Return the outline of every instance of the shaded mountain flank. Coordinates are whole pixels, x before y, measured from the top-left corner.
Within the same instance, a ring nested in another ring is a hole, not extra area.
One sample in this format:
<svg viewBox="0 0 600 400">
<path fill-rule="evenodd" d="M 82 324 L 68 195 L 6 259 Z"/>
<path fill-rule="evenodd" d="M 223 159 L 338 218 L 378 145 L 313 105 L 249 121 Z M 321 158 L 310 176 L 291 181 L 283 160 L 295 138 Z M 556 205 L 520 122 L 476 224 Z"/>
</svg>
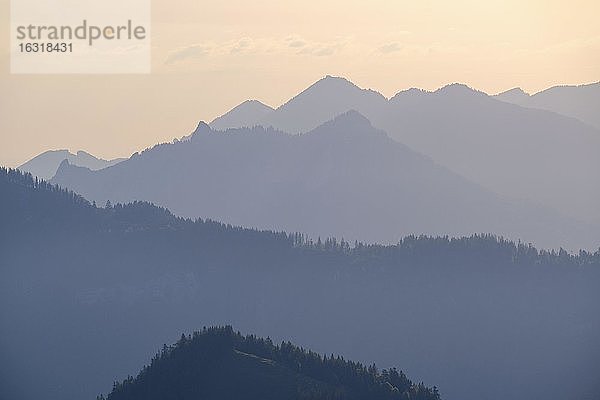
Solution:
<svg viewBox="0 0 600 400">
<path fill-rule="evenodd" d="M 241 226 L 308 233 L 312 238 L 334 236 L 350 240 L 392 243 L 409 234 L 450 235 L 457 236 L 485 232 L 531 242 L 543 247 L 597 248 L 600 229 L 596 226 L 572 221 L 545 208 L 510 200 L 474 184 L 390 138 L 383 132 L 374 128 L 365 117 L 354 111 L 350 111 L 306 134 L 292 135 L 260 127 L 215 131 L 202 122 L 191 137 L 178 143 L 158 145 L 108 169 L 93 171 L 63 162 L 52 182 L 71 189 L 98 203 L 146 200 L 168 208 L 179 216 L 209 218 Z"/>
<path fill-rule="evenodd" d="M 401 91 L 388 100 L 377 92 L 360 88 L 344 78 L 327 76 L 300 93 L 281 106 L 251 124 L 270 127 L 290 133 L 306 132 L 351 109 L 358 111 L 370 120 L 375 127 L 384 130 L 394 139 L 468 179 L 502 195 L 544 205 L 555 209 L 561 213 L 585 221 L 600 221 L 600 157 L 596 156 L 600 148 L 600 129 L 567 116 L 544 110 L 526 108 L 503 101 L 460 84 L 451 84 L 433 92 L 417 89 Z M 585 94 L 565 94 L 563 103 L 581 110 L 583 114 L 598 115 L 598 84 L 572 89 Z M 541 98 L 554 97 L 554 93 L 572 93 L 570 88 L 553 88 L 532 97 Z"/>
<path fill-rule="evenodd" d="M 555 86 L 533 94 L 527 93 L 520 88 L 516 88 L 497 94 L 496 98 L 503 101 L 516 104 L 524 107 L 541 109 L 555 112 L 560 114 L 578 119 L 600 130 L 600 82 L 581 85 L 565 85 Z"/>
</svg>

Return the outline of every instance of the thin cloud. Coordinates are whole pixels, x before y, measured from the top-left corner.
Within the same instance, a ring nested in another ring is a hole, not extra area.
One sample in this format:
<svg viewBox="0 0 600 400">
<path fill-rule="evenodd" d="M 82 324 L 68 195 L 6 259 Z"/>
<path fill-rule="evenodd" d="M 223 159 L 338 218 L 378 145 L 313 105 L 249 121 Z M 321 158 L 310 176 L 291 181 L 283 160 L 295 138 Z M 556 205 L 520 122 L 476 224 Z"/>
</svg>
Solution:
<svg viewBox="0 0 600 400">
<path fill-rule="evenodd" d="M 380 53 L 387 54 L 400 51 L 403 48 L 400 44 L 396 42 L 392 42 L 381 46 L 377 49 Z"/>
<path fill-rule="evenodd" d="M 167 57 L 165 64 L 174 64 L 185 60 L 202 58 L 207 55 L 210 51 L 210 47 L 206 45 L 198 44 L 194 44 L 187 46 L 178 48 L 170 52 Z"/>
<path fill-rule="evenodd" d="M 198 43 L 187 46 L 177 48 L 168 53 L 165 64 L 170 65 L 190 61 L 207 57 L 220 57 L 235 56 L 243 54 L 251 54 L 258 55 L 279 53 L 283 55 L 306 55 L 318 57 L 323 57 L 332 56 L 346 45 L 345 41 L 341 39 L 329 42 L 312 42 L 298 36 L 289 36 L 282 38 L 277 38 L 269 37 L 261 38 L 243 37 L 218 43 Z"/>
<path fill-rule="evenodd" d="M 253 39 L 248 37 L 244 37 L 236 41 L 229 45 L 231 47 L 229 51 L 232 54 L 240 53 L 245 52 L 251 50 L 254 46 Z"/>
<path fill-rule="evenodd" d="M 289 43 L 289 47 L 295 48 L 304 47 L 306 44 L 307 43 L 301 40 L 295 40 Z"/>
</svg>

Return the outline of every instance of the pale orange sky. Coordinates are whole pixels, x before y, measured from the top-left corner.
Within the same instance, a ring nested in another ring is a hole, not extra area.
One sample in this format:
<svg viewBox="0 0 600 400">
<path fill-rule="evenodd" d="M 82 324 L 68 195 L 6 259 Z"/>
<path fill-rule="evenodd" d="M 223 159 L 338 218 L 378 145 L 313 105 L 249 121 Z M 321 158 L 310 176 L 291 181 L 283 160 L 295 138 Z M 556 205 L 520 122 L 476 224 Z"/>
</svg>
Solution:
<svg viewBox="0 0 600 400">
<path fill-rule="evenodd" d="M 462 82 L 491 94 L 517 86 L 533 93 L 556 84 L 581 84 L 600 80 L 600 2 L 596 1 L 373 1 L 209 1 L 184 0 L 152 1 L 152 75 L 9 75 L 9 0 L 0 0 L 0 62 L 0 165 L 16 166 L 44 150 L 66 148 L 74 151 L 82 149 L 105 158 L 125 156 L 151 145 L 188 134 L 200 119 L 209 121 L 247 98 L 256 98 L 272 106 L 278 105 L 326 74 L 346 77 L 362 87 L 374 89 L 389 97 L 400 90 L 412 87 L 434 89 L 452 82 Z"/>
</svg>

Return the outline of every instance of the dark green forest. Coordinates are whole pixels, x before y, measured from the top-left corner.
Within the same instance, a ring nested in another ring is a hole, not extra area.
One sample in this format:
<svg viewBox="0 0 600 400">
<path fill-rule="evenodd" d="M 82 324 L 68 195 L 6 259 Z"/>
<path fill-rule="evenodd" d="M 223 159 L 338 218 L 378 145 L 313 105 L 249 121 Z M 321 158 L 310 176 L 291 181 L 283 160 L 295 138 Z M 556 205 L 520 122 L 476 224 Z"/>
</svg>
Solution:
<svg viewBox="0 0 600 400">
<path fill-rule="evenodd" d="M 361 399 L 435 400 L 440 398 L 436 388 L 430 389 L 421 384 L 414 384 L 400 371 L 393 369 L 379 371 L 375 365 L 367 366 L 336 356 L 320 355 L 286 342 L 276 345 L 268 338 L 264 339 L 252 335 L 244 336 L 227 326 L 207 328 L 187 336 L 183 335 L 175 345 L 165 346 L 161 352 L 154 357 L 150 365 L 144 367 L 137 377 L 129 377 L 121 382 L 116 382 L 111 393 L 107 397 L 99 396 L 98 400 L 219 399 Z"/>
</svg>

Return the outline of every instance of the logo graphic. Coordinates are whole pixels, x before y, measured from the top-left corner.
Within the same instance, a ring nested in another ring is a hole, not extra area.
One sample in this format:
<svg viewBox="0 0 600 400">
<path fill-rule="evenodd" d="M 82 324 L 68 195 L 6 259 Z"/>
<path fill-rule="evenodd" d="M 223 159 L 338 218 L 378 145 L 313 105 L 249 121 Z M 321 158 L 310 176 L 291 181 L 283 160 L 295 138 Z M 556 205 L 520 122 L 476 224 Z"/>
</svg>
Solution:
<svg viewBox="0 0 600 400">
<path fill-rule="evenodd" d="M 11 0 L 11 72 L 28 74 L 71 73 L 101 74 L 112 73 L 150 73 L 150 0 L 105 0 L 101 1 L 81 0 Z"/>
</svg>

